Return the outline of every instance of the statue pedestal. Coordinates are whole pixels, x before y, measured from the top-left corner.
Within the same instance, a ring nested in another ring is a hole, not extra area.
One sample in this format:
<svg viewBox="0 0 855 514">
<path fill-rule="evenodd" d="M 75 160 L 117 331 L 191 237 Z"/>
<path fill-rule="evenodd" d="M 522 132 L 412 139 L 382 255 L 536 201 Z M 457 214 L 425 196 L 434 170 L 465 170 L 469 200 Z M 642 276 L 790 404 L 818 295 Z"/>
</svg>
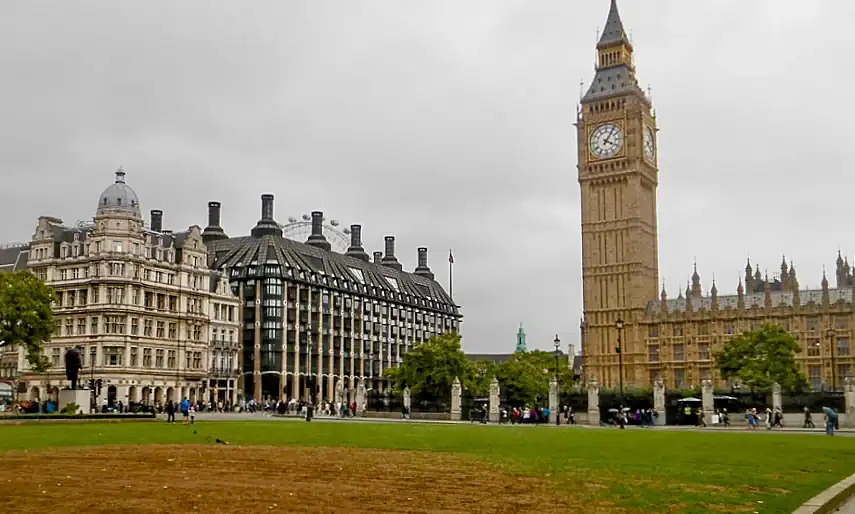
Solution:
<svg viewBox="0 0 855 514">
<path fill-rule="evenodd" d="M 76 390 L 64 389 L 59 390 L 58 405 L 58 410 L 61 411 L 68 403 L 76 403 L 79 407 L 78 412 L 74 413 L 77 414 L 83 413 L 89 411 L 91 399 L 91 391 L 87 389 L 78 389 Z"/>
</svg>

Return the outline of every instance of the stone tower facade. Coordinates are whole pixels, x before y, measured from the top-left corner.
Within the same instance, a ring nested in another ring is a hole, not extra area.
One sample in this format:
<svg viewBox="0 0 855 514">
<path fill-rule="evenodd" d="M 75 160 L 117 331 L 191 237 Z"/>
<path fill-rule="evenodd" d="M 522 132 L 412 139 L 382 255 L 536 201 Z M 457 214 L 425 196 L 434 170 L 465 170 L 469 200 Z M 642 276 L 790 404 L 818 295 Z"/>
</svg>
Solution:
<svg viewBox="0 0 855 514">
<path fill-rule="evenodd" d="M 584 320 L 582 338 L 586 379 L 594 376 L 603 385 L 614 388 L 619 382 L 618 338 L 621 342 L 624 384 L 636 383 L 645 372 L 646 351 L 640 323 L 648 302 L 658 296 L 658 246 L 656 193 L 658 184 L 656 120 L 650 99 L 638 86 L 633 58 L 633 46 L 624 29 L 616 2 L 612 0 L 605 28 L 597 45 L 598 57 L 594 79 L 582 100 L 577 115 L 578 159 L 578 176 L 581 192 L 583 291 Z"/>
</svg>

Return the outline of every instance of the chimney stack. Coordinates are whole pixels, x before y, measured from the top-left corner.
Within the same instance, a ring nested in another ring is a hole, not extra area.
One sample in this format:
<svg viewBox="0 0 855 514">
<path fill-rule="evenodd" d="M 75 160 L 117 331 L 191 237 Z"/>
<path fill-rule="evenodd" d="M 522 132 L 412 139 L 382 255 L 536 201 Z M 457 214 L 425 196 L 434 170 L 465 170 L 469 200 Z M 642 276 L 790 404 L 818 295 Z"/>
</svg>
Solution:
<svg viewBox="0 0 855 514">
<path fill-rule="evenodd" d="M 363 248 L 362 243 L 361 225 L 357 224 L 352 224 L 350 228 L 351 243 L 345 254 L 358 259 L 369 263 L 370 258 Z"/>
<path fill-rule="evenodd" d="M 373 251 L 373 260 L 374 264 L 381 264 L 382 259 L 383 257 L 383 253 L 379 251 L 375 251 L 374 253 Z"/>
<path fill-rule="evenodd" d="M 402 270 L 402 265 L 400 264 L 395 256 L 395 236 L 385 236 L 385 254 L 382 259 L 382 264 L 393 269 Z"/>
<path fill-rule="evenodd" d="M 163 210 L 152 210 L 151 213 L 150 228 L 152 231 L 160 233 L 163 229 Z"/>
<path fill-rule="evenodd" d="M 208 225 L 214 227 L 219 227 L 221 218 L 221 203 L 219 202 L 213 201 L 208 203 L 209 210 L 208 221 Z"/>
<path fill-rule="evenodd" d="M 252 237 L 261 237 L 265 235 L 282 236 L 282 230 L 274 219 L 274 195 L 270 194 L 264 194 L 261 196 L 262 206 L 261 218 L 251 232 Z"/>
<path fill-rule="evenodd" d="M 274 215 L 273 217 L 274 211 L 273 209 L 274 205 L 274 195 L 270 194 L 264 194 L 261 196 L 262 204 L 262 209 L 261 220 L 274 220 Z"/>
<path fill-rule="evenodd" d="M 436 278 L 428 266 L 428 248 L 424 247 L 420 247 L 418 250 L 418 265 L 415 270 L 413 274 L 420 276 L 433 280 Z"/>
<path fill-rule="evenodd" d="M 323 233 L 323 220 L 324 222 L 323 212 L 319 211 L 313 211 L 311 215 L 311 234 L 306 242 L 306 244 L 328 251 L 331 251 L 331 244 L 328 242 Z"/>
<path fill-rule="evenodd" d="M 224 232 L 220 225 L 221 219 L 221 203 L 216 201 L 212 201 L 208 203 L 208 225 L 202 233 L 203 242 L 207 245 L 210 242 L 223 239 L 228 239 L 228 236 Z"/>
</svg>

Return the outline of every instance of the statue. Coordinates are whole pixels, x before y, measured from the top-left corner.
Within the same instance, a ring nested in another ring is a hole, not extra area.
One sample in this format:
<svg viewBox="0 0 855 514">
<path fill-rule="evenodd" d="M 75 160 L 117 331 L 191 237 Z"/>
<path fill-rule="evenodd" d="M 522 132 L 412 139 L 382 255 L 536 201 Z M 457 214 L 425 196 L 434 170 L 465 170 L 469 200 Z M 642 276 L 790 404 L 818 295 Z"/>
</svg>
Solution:
<svg viewBox="0 0 855 514">
<path fill-rule="evenodd" d="M 78 382 L 79 372 L 82 367 L 81 351 L 82 347 L 79 346 L 73 347 L 68 350 L 65 355 L 66 378 L 71 382 L 71 389 L 74 390 L 78 389 Z"/>
</svg>

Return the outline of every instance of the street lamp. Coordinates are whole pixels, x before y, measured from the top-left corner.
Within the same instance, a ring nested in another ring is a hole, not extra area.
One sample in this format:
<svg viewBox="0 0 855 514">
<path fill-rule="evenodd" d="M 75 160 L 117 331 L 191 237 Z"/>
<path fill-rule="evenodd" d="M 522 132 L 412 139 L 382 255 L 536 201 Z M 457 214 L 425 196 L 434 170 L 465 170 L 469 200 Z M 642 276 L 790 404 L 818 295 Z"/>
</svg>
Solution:
<svg viewBox="0 0 855 514">
<path fill-rule="evenodd" d="M 307 342 L 306 376 L 306 383 L 308 390 L 308 399 L 306 407 L 306 421 L 310 423 L 313 413 L 312 397 L 313 393 L 313 381 L 311 377 L 311 362 L 313 346 L 312 337 L 312 330 L 310 326 L 306 328 Z"/>
<path fill-rule="evenodd" d="M 617 343 L 616 352 L 619 358 L 619 386 L 621 401 L 623 396 L 623 372 L 622 349 L 622 340 L 623 320 L 619 317 L 616 321 L 616 327 L 618 332 L 617 339 Z"/>
<path fill-rule="evenodd" d="M 836 379 L 835 348 L 835 344 L 836 332 L 833 328 L 829 327 L 827 331 L 828 336 L 830 341 L 830 351 L 831 365 L 832 381 L 831 388 L 832 392 L 836 391 Z"/>
<path fill-rule="evenodd" d="M 559 364 L 560 344 L 560 340 L 557 333 L 554 340 L 555 354 L 555 374 L 556 392 L 555 390 L 556 398 L 556 407 L 560 406 L 559 396 L 558 398 L 559 390 Z M 556 426 L 560 426 L 560 410 L 555 412 Z"/>
</svg>

